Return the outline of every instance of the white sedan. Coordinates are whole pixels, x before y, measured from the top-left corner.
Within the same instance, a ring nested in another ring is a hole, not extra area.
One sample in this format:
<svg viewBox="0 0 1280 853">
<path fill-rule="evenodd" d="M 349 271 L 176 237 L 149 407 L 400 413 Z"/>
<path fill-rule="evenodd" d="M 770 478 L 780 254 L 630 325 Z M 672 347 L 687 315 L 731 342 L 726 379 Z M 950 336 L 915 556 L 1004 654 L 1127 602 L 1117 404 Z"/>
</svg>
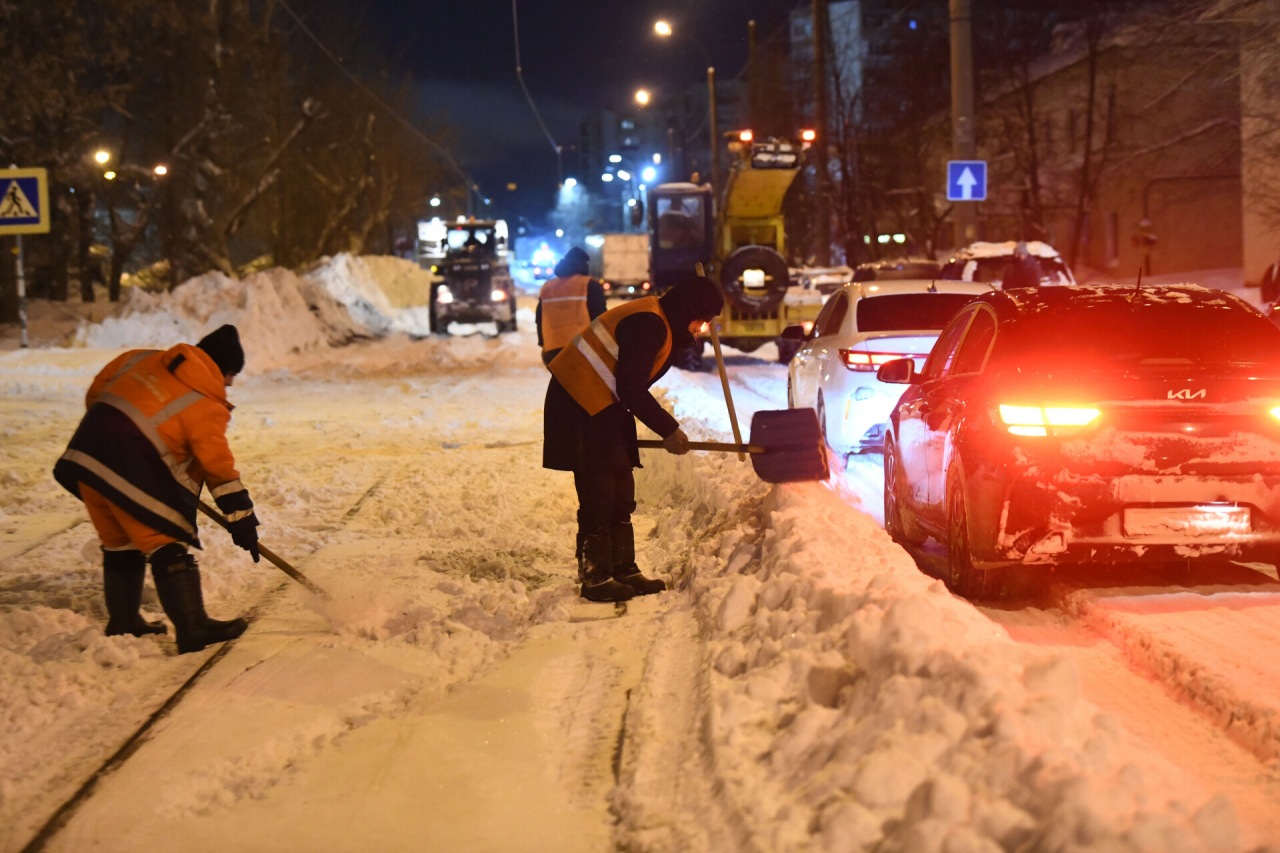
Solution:
<svg viewBox="0 0 1280 853">
<path fill-rule="evenodd" d="M 790 363 L 788 375 L 788 407 L 816 409 L 825 440 L 835 453 L 846 454 L 883 449 L 884 427 L 905 386 L 881 383 L 874 372 L 886 361 L 912 356 L 919 371 L 944 325 L 970 300 L 995 288 L 988 284 L 938 280 L 902 281 L 853 282 L 836 291 L 826 303 L 803 344 Z"/>
</svg>

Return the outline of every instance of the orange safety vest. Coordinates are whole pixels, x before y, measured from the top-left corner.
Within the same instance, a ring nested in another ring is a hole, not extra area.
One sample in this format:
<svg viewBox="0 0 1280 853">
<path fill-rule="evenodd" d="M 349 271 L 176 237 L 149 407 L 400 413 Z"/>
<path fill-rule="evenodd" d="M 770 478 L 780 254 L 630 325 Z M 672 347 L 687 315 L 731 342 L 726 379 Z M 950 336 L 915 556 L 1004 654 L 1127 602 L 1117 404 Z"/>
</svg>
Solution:
<svg viewBox="0 0 1280 853">
<path fill-rule="evenodd" d="M 576 275 L 565 278 L 553 278 L 541 287 L 543 352 L 565 348 L 580 331 L 592 323 L 587 306 L 587 295 L 590 276 Z"/>
<path fill-rule="evenodd" d="M 650 372 L 650 380 L 655 379 L 669 357 L 672 347 L 672 335 L 669 323 L 655 295 L 635 300 L 609 310 L 592 321 L 554 358 L 549 366 L 551 372 L 576 402 L 593 417 L 618 400 L 616 389 L 616 371 L 619 352 L 615 332 L 620 322 L 631 315 L 645 312 L 654 313 L 661 317 L 667 329 L 665 340 L 656 357 Z"/>
</svg>

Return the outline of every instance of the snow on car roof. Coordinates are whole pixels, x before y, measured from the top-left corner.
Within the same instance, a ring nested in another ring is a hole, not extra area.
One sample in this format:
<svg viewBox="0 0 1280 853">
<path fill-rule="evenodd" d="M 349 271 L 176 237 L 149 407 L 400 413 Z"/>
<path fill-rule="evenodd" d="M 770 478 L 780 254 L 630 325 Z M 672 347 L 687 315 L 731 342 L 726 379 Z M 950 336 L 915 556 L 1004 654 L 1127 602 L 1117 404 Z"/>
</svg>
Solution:
<svg viewBox="0 0 1280 853">
<path fill-rule="evenodd" d="M 995 290 L 992 284 L 938 279 L 910 279 L 901 280 L 856 282 L 846 285 L 859 298 L 879 296 L 902 293 L 927 292 L 932 288 L 938 293 L 968 293 L 979 295 Z"/>
<path fill-rule="evenodd" d="M 1017 246 L 1016 240 L 997 243 L 993 242 L 976 242 L 956 251 L 954 258 L 962 260 L 1012 256 Z M 1059 254 L 1052 246 L 1040 241 L 1028 241 L 1026 244 L 1029 254 L 1037 257 L 1054 258 L 1060 258 Z"/>
</svg>

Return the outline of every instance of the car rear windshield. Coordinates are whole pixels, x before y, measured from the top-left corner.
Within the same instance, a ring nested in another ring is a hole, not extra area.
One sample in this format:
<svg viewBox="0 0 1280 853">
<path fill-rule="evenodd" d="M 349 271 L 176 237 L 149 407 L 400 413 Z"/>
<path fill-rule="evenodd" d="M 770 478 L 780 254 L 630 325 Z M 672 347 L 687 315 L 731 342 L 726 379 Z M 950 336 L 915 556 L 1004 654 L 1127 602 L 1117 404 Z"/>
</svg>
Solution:
<svg viewBox="0 0 1280 853">
<path fill-rule="evenodd" d="M 976 297 L 971 294 L 921 292 L 864 297 L 858 301 L 856 311 L 856 324 L 858 332 L 941 330 L 958 312 L 963 306 Z"/>
<path fill-rule="evenodd" d="M 1204 364 L 1280 364 L 1280 330 L 1262 316 L 1224 299 L 1155 302 L 1120 300 L 1095 301 L 1085 305 L 1062 305 L 1013 322 L 997 336 L 997 351 L 1021 364 L 1041 362 L 1045 368 L 1060 368 L 1076 365 L 1087 367 L 1119 363 L 1155 369 Z"/>
</svg>

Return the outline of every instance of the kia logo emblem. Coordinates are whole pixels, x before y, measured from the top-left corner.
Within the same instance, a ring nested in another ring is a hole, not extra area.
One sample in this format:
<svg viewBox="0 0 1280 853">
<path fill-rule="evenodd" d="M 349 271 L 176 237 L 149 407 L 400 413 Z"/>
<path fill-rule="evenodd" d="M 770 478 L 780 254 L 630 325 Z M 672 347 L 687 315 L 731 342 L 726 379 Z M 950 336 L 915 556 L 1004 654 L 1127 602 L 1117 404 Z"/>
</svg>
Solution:
<svg viewBox="0 0 1280 853">
<path fill-rule="evenodd" d="M 1183 389 L 1176 392 L 1172 391 L 1167 392 L 1168 399 L 1189 400 L 1206 397 L 1206 389 L 1202 389 L 1198 391 L 1192 392 L 1191 389 Z"/>
</svg>

